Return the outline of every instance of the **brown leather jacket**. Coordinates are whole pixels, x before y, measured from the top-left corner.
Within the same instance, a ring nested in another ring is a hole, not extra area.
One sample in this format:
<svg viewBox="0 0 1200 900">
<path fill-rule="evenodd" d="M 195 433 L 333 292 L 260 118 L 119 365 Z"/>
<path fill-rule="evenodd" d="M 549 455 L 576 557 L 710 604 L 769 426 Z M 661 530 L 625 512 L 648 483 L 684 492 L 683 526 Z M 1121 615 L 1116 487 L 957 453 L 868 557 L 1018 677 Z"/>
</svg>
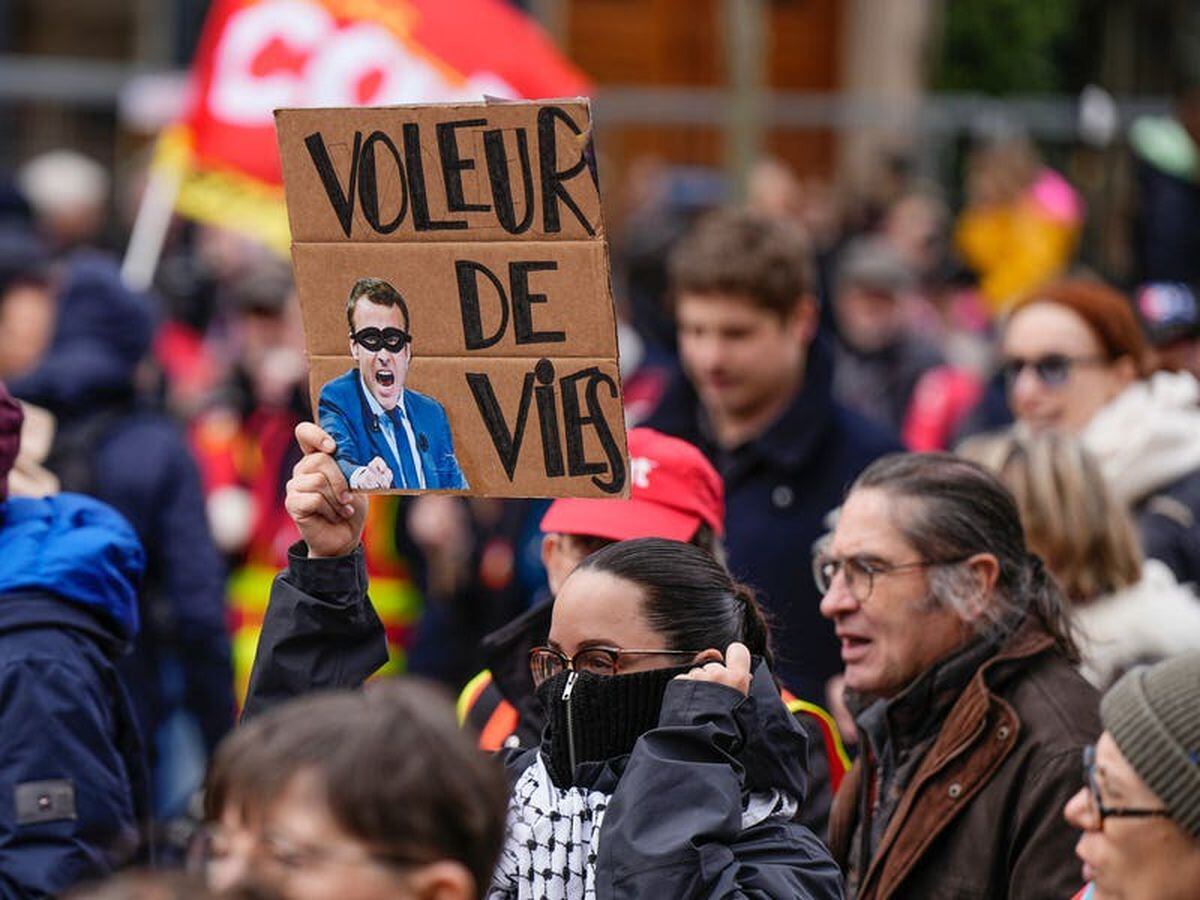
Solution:
<svg viewBox="0 0 1200 900">
<path fill-rule="evenodd" d="M 1055 648 L 1053 638 L 1038 624 L 1028 620 L 975 674 L 949 712 L 945 724 L 901 796 L 867 871 L 859 873 L 856 900 L 980 898 L 1044 898 L 1056 900 L 1072 896 L 1082 884 L 1080 864 L 1072 851 L 1078 835 L 1063 819 L 1063 805 L 1082 783 L 1081 747 L 1095 740 L 1101 731 L 1097 694 Z M 860 758 L 842 783 L 831 813 L 829 847 L 845 872 L 858 818 L 876 773 Z"/>
</svg>

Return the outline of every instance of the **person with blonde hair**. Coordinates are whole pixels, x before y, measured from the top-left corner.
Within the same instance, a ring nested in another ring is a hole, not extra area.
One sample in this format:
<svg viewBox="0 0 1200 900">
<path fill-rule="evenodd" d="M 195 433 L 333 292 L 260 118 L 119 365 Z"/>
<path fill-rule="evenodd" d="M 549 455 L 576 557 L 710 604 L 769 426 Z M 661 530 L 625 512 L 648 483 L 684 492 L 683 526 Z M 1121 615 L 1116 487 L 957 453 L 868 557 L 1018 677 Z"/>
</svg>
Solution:
<svg viewBox="0 0 1200 900">
<path fill-rule="evenodd" d="M 1116 497 L 1134 516 L 1144 554 L 1166 563 L 1181 582 L 1200 583 L 1200 440 L 1200 383 L 1187 372 L 1154 372 L 1152 353 L 1128 297 L 1098 280 L 1072 278 L 1039 287 L 1019 302 L 1005 323 L 1001 343 L 1001 366 L 1010 407 L 1019 429 L 1032 433 L 1052 431 L 1077 437 L 1096 458 Z"/>
<path fill-rule="evenodd" d="M 973 440 L 963 447 L 961 453 L 995 471 L 1017 499 L 1030 548 L 1041 556 L 1070 600 L 1082 656 L 1081 673 L 1103 691 L 1132 666 L 1155 661 L 1189 649 L 1200 649 L 1200 598 L 1178 583 L 1167 565 L 1155 559 L 1143 559 L 1131 517 L 1107 483 L 1096 460 L 1080 442 L 1052 432 L 1037 435 L 1010 434 Z"/>
</svg>

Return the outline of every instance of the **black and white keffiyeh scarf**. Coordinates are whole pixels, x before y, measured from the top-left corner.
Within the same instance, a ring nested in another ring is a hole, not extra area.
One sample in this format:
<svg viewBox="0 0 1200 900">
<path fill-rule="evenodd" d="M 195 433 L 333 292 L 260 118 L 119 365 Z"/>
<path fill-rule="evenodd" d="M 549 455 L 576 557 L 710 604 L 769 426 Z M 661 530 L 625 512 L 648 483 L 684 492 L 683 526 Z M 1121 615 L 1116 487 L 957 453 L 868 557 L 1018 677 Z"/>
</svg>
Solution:
<svg viewBox="0 0 1200 900">
<path fill-rule="evenodd" d="M 509 806 L 507 839 L 486 900 L 592 900 L 595 896 L 595 867 L 602 824 L 611 795 L 578 787 L 557 788 L 553 783 L 541 754 L 517 780 Z"/>
</svg>

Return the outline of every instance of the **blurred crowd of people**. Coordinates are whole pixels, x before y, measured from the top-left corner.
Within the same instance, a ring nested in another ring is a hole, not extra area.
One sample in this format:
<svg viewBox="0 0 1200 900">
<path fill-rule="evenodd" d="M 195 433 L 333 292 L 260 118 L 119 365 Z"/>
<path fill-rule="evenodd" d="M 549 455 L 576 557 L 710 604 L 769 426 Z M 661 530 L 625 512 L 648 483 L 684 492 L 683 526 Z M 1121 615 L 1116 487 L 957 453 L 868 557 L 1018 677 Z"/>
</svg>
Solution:
<svg viewBox="0 0 1200 900">
<path fill-rule="evenodd" d="M 1197 897 L 1200 888 L 1200 114 L 1199 92 L 1168 117 L 1139 121 L 1129 139 L 1138 183 L 1133 282 L 1114 285 L 1077 258 L 1088 210 L 1080 193 L 1022 137 L 990 141 L 969 153 L 960 210 L 935 186 L 905 178 L 868 205 L 764 160 L 736 208 L 716 176 L 645 162 L 635 170 L 612 248 L 633 492 L 627 501 L 352 496 L 311 413 L 301 312 L 288 264 L 247 238 L 212 226 L 175 222 L 151 292 L 126 287 L 114 247 L 108 172 L 67 150 L 32 159 L 0 192 L 0 796 L 0 896 L 47 896 L 130 865 L 200 866 L 209 886 L 143 873 L 75 896 L 489 897 L 744 896 L 849 897 Z M 388 678 L 406 672 L 442 686 Z"/>
</svg>

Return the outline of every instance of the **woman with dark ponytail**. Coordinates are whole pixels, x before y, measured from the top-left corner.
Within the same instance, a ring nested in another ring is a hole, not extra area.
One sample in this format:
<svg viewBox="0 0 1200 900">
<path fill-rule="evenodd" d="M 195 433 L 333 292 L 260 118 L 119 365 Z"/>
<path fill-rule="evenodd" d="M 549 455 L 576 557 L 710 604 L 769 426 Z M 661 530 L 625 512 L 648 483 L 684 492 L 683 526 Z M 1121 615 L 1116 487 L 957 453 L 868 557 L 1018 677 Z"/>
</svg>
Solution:
<svg viewBox="0 0 1200 900">
<path fill-rule="evenodd" d="M 805 738 L 780 698 L 772 676 L 769 631 L 752 591 L 733 582 L 725 569 L 708 554 L 689 544 L 653 538 L 616 543 L 591 555 L 566 579 L 557 596 L 547 645 L 533 649 L 529 663 L 548 719 L 541 746 L 508 757 L 515 784 L 509 810 L 509 834 L 488 898 L 741 897 L 841 898 L 840 873 L 822 843 L 794 818 L 804 799 Z"/>
</svg>

